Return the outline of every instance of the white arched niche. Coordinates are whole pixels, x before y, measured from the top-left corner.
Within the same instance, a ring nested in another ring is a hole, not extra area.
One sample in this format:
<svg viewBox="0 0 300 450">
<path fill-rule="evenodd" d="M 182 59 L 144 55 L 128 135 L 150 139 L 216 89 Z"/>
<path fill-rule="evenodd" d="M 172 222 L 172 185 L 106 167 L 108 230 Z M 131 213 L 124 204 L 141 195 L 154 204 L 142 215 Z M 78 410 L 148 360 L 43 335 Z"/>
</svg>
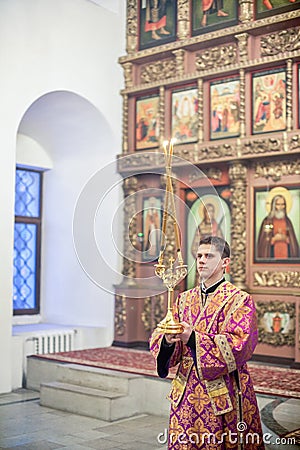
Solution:
<svg viewBox="0 0 300 450">
<path fill-rule="evenodd" d="M 27 110 L 20 123 L 17 144 L 17 161 L 18 165 L 45 169 L 43 187 L 43 209 L 41 283 L 41 322 L 102 328 L 102 341 L 92 345 L 110 345 L 113 339 L 114 305 L 113 284 L 119 281 L 119 260 L 117 248 L 120 242 L 119 236 L 111 236 L 112 222 L 121 197 L 121 181 L 116 171 L 115 165 L 117 150 L 118 131 L 112 129 L 105 117 L 91 102 L 79 95 L 66 91 L 56 91 L 44 95 L 35 101 Z M 78 200 L 95 178 L 90 208 L 88 199 L 86 203 L 88 213 L 93 212 L 95 201 L 101 192 L 101 173 L 110 176 L 111 189 L 106 199 L 95 212 L 95 221 L 86 223 L 84 215 L 86 211 L 82 211 L 80 224 L 81 228 L 80 239 L 83 240 L 81 248 L 86 246 L 86 258 L 89 262 L 88 267 L 77 258 L 73 240 L 73 218 Z M 94 238 L 97 242 L 97 247 L 103 254 L 101 259 L 89 245 Z M 120 237 L 122 232 L 120 219 Z"/>
</svg>

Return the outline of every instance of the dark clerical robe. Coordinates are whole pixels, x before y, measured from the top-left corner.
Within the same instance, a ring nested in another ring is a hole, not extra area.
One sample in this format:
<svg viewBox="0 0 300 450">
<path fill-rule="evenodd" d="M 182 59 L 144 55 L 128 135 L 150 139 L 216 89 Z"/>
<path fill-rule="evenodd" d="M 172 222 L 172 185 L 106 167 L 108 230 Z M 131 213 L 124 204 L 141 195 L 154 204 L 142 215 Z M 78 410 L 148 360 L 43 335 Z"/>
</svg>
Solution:
<svg viewBox="0 0 300 450">
<path fill-rule="evenodd" d="M 169 346 L 159 329 L 154 330 L 150 342 L 150 350 L 156 359 L 159 377 L 167 377 L 169 367 L 179 364 L 176 376 L 173 381 L 169 398 L 171 405 L 168 448 L 174 450 L 207 449 L 214 450 L 235 449 L 254 450 L 263 449 L 261 424 L 255 394 L 246 363 L 251 357 L 257 342 L 257 332 L 255 308 L 252 297 L 229 282 L 223 281 L 214 291 L 204 295 L 198 287 L 182 293 L 174 306 L 174 316 L 177 320 L 189 323 L 192 327 L 193 331 L 187 345 L 181 341 Z"/>
<path fill-rule="evenodd" d="M 261 225 L 258 238 L 257 247 L 257 257 L 262 258 L 276 258 L 280 259 L 293 258 L 299 258 L 300 252 L 296 235 L 291 221 L 286 215 L 283 219 L 279 219 L 268 217 L 264 219 Z M 278 239 L 274 239 L 277 235 Z"/>
</svg>

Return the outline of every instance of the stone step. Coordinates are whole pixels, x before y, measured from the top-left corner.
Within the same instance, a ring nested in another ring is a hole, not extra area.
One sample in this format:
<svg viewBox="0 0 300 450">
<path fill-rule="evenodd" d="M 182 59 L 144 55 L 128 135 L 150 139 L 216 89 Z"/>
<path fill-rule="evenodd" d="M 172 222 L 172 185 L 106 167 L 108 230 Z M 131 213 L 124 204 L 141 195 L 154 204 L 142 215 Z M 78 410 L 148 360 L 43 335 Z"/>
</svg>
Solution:
<svg viewBox="0 0 300 450">
<path fill-rule="evenodd" d="M 43 386 L 42 399 L 46 406 L 56 409 L 60 409 L 80 414 L 98 418 L 100 413 L 93 410 L 94 397 L 89 396 L 88 405 L 83 412 L 81 408 L 80 394 L 76 393 L 76 389 L 81 388 L 92 389 L 84 392 L 104 391 L 104 406 L 96 395 L 97 403 L 102 405 L 102 417 L 107 417 L 111 420 L 116 420 L 120 409 L 121 418 L 142 413 L 148 414 L 169 415 L 170 403 L 165 399 L 170 389 L 170 380 L 144 376 L 111 370 L 58 362 L 39 358 L 35 356 L 28 357 L 27 388 L 39 391 L 41 385 Z M 74 386 L 73 390 L 69 392 L 50 387 L 55 381 L 57 383 L 52 386 L 69 385 Z M 73 391 L 75 391 L 76 402 L 74 407 L 71 411 L 68 405 L 73 405 Z M 111 393 L 111 399 L 106 397 Z"/>
<path fill-rule="evenodd" d="M 71 364 L 66 364 L 57 366 L 56 380 L 64 383 L 68 383 L 112 392 L 116 392 L 122 394 L 129 394 L 130 382 L 133 380 L 137 380 L 141 378 L 141 376 L 133 374 L 124 374 L 124 372 L 119 372 L 107 369 L 103 369 L 94 367 Z"/>
<path fill-rule="evenodd" d="M 59 381 L 72 384 L 76 384 L 98 389 L 107 390 L 127 394 L 130 388 L 130 383 L 134 380 L 138 381 L 141 377 L 140 375 L 114 371 L 115 370 L 104 369 L 88 366 L 83 366 L 75 364 L 63 363 L 59 363 L 52 360 L 42 359 L 34 356 L 28 357 L 27 367 L 28 366 L 27 372 L 26 387 L 33 390 L 40 390 L 40 384 L 43 382 Z"/>
<path fill-rule="evenodd" d="M 107 421 L 113 421 L 133 416 L 140 413 L 140 408 L 138 396 L 133 396 L 82 386 L 55 381 L 48 383 L 42 383 L 40 393 L 40 404 L 44 406 L 81 415 L 87 416 Z"/>
</svg>

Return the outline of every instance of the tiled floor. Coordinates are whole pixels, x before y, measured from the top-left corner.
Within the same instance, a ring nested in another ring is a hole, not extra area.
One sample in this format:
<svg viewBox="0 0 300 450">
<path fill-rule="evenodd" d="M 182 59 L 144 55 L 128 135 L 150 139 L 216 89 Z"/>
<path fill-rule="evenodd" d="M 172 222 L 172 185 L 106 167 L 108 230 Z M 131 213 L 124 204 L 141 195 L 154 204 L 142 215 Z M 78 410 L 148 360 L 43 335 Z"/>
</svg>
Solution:
<svg viewBox="0 0 300 450">
<path fill-rule="evenodd" d="M 165 450 L 166 446 L 165 441 L 168 417 L 142 415 L 132 418 L 111 423 L 50 409 L 39 405 L 39 393 L 22 389 L 10 394 L 4 394 L 0 396 L 0 449 L 46 450 L 51 449 L 78 450 L 88 449 L 133 450 Z M 264 425 L 264 430 L 269 440 L 268 449 L 293 450 L 300 449 L 300 446 L 285 443 L 281 445 L 274 443 L 277 435 L 300 427 L 300 400 L 280 398 L 276 397 L 259 396 L 258 400 Z"/>
</svg>

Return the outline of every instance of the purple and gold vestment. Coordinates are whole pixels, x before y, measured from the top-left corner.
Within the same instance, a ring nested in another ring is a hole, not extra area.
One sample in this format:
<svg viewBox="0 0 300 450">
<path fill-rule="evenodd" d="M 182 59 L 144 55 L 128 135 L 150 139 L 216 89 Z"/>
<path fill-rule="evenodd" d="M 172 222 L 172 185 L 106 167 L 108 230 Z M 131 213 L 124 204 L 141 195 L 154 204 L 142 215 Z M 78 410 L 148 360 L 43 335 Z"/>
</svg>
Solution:
<svg viewBox="0 0 300 450">
<path fill-rule="evenodd" d="M 169 367 L 179 365 L 176 376 L 172 382 L 172 388 L 168 397 L 171 403 L 168 450 L 181 450 L 200 449 L 221 450 L 228 449 L 259 450 L 263 449 L 261 424 L 255 394 L 246 363 L 251 357 L 257 342 L 257 331 L 255 307 L 252 297 L 229 282 L 223 281 L 208 297 L 204 307 L 202 305 L 200 288 L 196 287 L 179 295 L 174 306 L 174 317 L 181 322 L 186 322 L 191 325 L 194 332 L 194 344 L 190 346 L 177 341 L 171 349 L 165 347 L 163 335 L 158 329 L 154 330 L 150 340 L 150 350 L 156 359 L 158 374 L 162 377 L 167 376 Z"/>
</svg>

